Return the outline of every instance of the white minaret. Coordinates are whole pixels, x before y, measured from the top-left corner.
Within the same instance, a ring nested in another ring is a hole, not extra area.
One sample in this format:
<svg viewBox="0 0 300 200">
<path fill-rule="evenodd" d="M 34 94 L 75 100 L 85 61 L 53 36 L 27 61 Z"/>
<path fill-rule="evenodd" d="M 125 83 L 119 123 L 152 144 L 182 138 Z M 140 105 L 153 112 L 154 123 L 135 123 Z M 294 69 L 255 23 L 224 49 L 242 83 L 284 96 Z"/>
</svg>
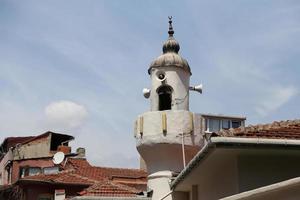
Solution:
<svg viewBox="0 0 300 200">
<path fill-rule="evenodd" d="M 148 71 L 151 78 L 151 90 L 145 89 L 143 91 L 145 97 L 150 98 L 151 106 L 151 111 L 141 114 L 136 121 L 135 126 L 135 136 L 137 143 L 137 149 L 146 164 L 147 169 L 149 174 L 148 179 L 148 185 L 149 189 L 153 190 L 153 194 L 152 199 L 156 200 L 163 199 L 172 199 L 172 194 L 169 185 L 171 177 L 180 172 L 184 168 L 186 163 L 196 154 L 200 147 L 201 136 L 200 133 L 200 116 L 193 113 L 189 112 L 189 89 L 196 89 L 189 86 L 191 71 L 188 62 L 178 54 L 180 48 L 179 44 L 173 36 L 174 32 L 173 30 L 171 17 L 169 17 L 169 38 L 163 45 L 163 54 L 152 62 Z M 197 88 L 196 91 L 201 91 L 201 88 Z"/>
</svg>

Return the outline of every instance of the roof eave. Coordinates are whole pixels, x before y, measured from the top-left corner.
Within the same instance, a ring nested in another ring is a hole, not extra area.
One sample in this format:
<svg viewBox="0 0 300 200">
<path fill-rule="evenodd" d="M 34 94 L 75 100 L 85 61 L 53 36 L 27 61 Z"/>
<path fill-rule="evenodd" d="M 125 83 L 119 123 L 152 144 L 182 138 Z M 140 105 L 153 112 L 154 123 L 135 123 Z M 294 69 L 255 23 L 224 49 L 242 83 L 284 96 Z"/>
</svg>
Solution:
<svg viewBox="0 0 300 200">
<path fill-rule="evenodd" d="M 73 185 L 80 186 L 89 186 L 93 184 L 87 183 L 69 183 L 57 182 L 48 180 L 44 180 L 28 179 L 21 179 L 19 180 L 18 180 L 16 184 L 42 184 L 59 185 L 70 185 L 75 186 Z"/>
<path fill-rule="evenodd" d="M 246 147 L 250 148 L 259 146 L 263 147 L 284 148 L 290 147 L 288 148 L 299 148 L 300 150 L 300 140 L 288 139 L 278 139 L 256 138 L 248 138 L 228 137 L 211 137 L 209 141 L 207 143 L 196 155 L 189 163 L 181 172 L 177 177 L 171 184 L 171 189 L 174 190 L 179 183 L 183 181 L 186 176 L 197 166 L 215 149 L 221 147 L 229 146 L 232 147 Z"/>
</svg>

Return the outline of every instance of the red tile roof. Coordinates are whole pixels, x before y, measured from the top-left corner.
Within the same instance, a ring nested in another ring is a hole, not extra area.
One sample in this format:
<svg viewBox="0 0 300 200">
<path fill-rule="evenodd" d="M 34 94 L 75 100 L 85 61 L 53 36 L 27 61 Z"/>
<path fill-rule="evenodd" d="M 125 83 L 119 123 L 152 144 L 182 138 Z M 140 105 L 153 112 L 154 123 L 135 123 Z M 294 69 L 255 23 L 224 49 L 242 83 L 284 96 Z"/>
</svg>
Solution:
<svg viewBox="0 0 300 200">
<path fill-rule="evenodd" d="M 64 166 L 62 167 L 65 169 L 73 169 L 75 170 L 83 168 L 87 168 L 92 167 L 88 161 L 84 158 L 67 158 L 67 160 Z"/>
<path fill-rule="evenodd" d="M 33 176 L 29 176 L 21 179 L 20 182 L 40 182 L 56 184 L 70 184 L 87 185 L 91 185 L 95 183 L 96 182 L 78 174 L 74 171 L 65 171 L 55 174 L 47 174 L 49 175 L 41 174 Z"/>
<path fill-rule="evenodd" d="M 278 139 L 300 139 L 300 120 L 289 120 L 285 121 L 276 122 L 278 121 L 268 124 L 257 125 L 253 126 L 251 125 L 247 127 L 235 128 L 237 129 L 221 130 L 222 131 L 216 133 L 216 136 L 229 137 L 235 137 L 256 138 Z"/>
<path fill-rule="evenodd" d="M 91 186 L 85 189 L 82 192 L 78 193 L 82 196 L 107 196 L 114 197 L 118 196 L 127 197 L 133 197 L 137 195 L 140 191 L 134 188 L 120 184 L 116 183 L 114 183 L 111 181 L 104 181 L 93 184 L 92 186 Z"/>
<path fill-rule="evenodd" d="M 63 167 L 63 171 L 56 174 L 46 175 L 42 174 L 34 176 L 29 176 L 21 179 L 19 182 L 41 182 L 53 184 L 70 184 L 87 185 L 87 188 L 83 191 L 79 192 L 80 195 L 103 196 L 136 196 L 136 194 L 142 191 L 146 190 L 146 180 L 147 174 L 145 171 L 137 169 L 108 168 L 106 167 L 95 167 L 90 165 L 86 159 L 78 158 L 69 158 L 66 162 Z"/>
</svg>

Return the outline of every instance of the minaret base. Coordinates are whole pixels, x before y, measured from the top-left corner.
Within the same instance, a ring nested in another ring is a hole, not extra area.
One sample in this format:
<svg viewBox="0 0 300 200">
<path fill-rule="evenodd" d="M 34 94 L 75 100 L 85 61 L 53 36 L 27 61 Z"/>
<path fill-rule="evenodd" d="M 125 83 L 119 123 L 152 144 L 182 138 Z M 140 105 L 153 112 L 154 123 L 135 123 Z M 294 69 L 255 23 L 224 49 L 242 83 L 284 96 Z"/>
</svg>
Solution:
<svg viewBox="0 0 300 200">
<path fill-rule="evenodd" d="M 172 172 L 170 171 L 160 171 L 149 175 L 148 178 L 148 186 L 152 191 L 153 189 L 152 200 L 172 200 L 172 196 L 170 186 L 170 184 L 172 176 Z"/>
</svg>

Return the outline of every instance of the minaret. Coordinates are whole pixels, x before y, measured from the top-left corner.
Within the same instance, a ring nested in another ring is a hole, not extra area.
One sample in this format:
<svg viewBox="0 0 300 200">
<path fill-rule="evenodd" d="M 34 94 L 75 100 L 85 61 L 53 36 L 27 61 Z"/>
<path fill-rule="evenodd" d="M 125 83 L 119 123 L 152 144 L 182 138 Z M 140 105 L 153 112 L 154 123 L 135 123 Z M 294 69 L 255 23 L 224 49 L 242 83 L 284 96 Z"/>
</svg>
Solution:
<svg viewBox="0 0 300 200">
<path fill-rule="evenodd" d="M 164 198 L 165 199 L 171 200 L 172 196 L 169 184 L 172 177 L 180 172 L 184 168 L 186 164 L 196 153 L 200 148 L 200 142 L 202 138 L 200 131 L 200 116 L 189 111 L 189 90 L 195 90 L 201 92 L 201 88 L 190 87 L 189 82 L 192 74 L 188 62 L 178 54 L 180 46 L 173 36 L 174 32 L 172 25 L 172 17 L 169 17 L 169 36 L 167 40 L 163 45 L 163 54 L 153 61 L 148 70 L 151 80 L 151 89 L 144 89 L 143 92 L 145 97 L 150 99 L 151 110 L 140 115 L 136 121 L 135 126 L 135 136 L 137 143 L 137 149 L 146 164 L 147 170 L 149 174 L 148 179 L 148 188 L 153 191 L 152 199 L 157 200 Z"/>
</svg>

